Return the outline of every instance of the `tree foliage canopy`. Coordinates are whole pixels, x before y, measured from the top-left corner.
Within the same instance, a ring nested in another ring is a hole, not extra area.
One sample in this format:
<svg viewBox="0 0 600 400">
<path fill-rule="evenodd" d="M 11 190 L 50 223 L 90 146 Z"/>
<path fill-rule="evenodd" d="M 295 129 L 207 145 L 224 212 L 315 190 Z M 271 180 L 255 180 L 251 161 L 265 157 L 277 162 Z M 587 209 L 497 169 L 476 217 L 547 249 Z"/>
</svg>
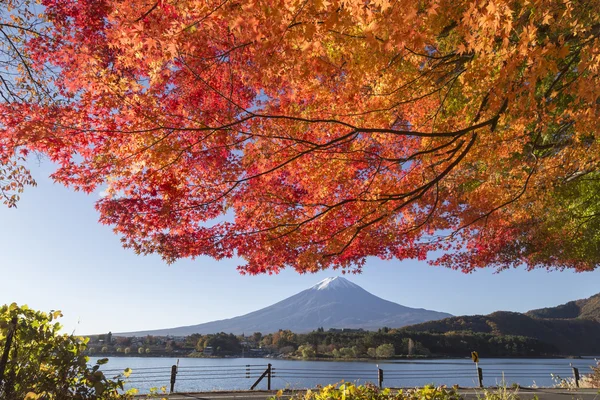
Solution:
<svg viewBox="0 0 600 400">
<path fill-rule="evenodd" d="M 489 266 L 500 269 L 518 266 L 594 270 L 600 261 L 599 144 L 600 1 L 596 0 L 425 0 L 421 1 L 255 0 L 178 0 L 43 0 L 44 14 L 38 30 L 19 32 L 25 39 L 9 50 L 16 54 L 17 80 L 0 105 L 0 159 L 5 167 L 27 151 L 41 152 L 59 165 L 52 178 L 78 190 L 91 191 L 101 188 L 108 194 L 96 204 L 103 223 L 113 225 L 125 245 L 140 253 L 160 253 L 167 261 L 204 255 L 219 258 L 237 256 L 246 261 L 239 269 L 247 273 L 277 272 L 285 266 L 312 273 L 328 267 L 359 271 L 367 257 L 424 259 L 432 252 L 443 254 L 431 262 L 467 271 Z M 27 185 L 26 171 L 19 171 L 7 182 Z M 38 16 L 26 15 L 16 25 L 27 26 Z M 5 19 L 1 21 L 3 34 L 9 27 Z"/>
</svg>

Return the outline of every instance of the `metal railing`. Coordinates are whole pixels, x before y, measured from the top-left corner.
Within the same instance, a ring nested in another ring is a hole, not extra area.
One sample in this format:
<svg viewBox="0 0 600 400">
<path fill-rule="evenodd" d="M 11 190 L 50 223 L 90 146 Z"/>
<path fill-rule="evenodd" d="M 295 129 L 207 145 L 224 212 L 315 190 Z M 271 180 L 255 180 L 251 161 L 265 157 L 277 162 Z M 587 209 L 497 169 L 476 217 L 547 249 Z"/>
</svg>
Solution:
<svg viewBox="0 0 600 400">
<path fill-rule="evenodd" d="M 170 387 L 170 393 L 175 392 L 175 386 L 177 382 L 184 381 L 198 381 L 217 380 L 240 379 L 257 380 L 253 388 L 267 375 L 271 376 L 269 365 L 245 364 L 243 365 L 217 366 L 180 366 L 174 365 L 170 367 L 154 367 L 138 368 L 134 369 L 126 380 L 128 384 L 135 387 L 136 384 L 153 384 L 157 387 L 164 386 Z M 123 374 L 123 369 L 101 369 L 106 376 Z"/>
<path fill-rule="evenodd" d="M 409 383 L 418 380 L 426 380 L 430 382 L 448 381 L 462 379 L 471 379 L 481 387 L 484 387 L 484 376 L 490 381 L 501 376 L 503 379 L 524 379 L 547 378 L 556 375 L 572 378 L 575 385 L 579 387 L 580 377 L 579 368 L 565 364 L 544 364 L 532 365 L 526 368 L 519 367 L 502 368 L 492 365 L 487 368 L 472 368 L 465 364 L 439 363 L 440 367 L 434 370 L 422 368 L 403 370 L 394 369 L 394 364 L 388 364 L 369 370 L 354 368 L 334 368 L 318 367 L 312 368 L 274 367 L 270 364 L 253 364 L 218 366 L 181 366 L 145 368 L 135 369 L 127 380 L 130 385 L 154 383 L 158 386 L 169 386 L 171 392 L 175 392 L 177 382 L 186 381 L 196 381 L 200 382 L 217 380 L 248 379 L 248 389 L 254 390 L 261 381 L 266 380 L 266 389 L 271 390 L 275 379 L 288 385 L 290 381 L 315 380 L 325 380 L 332 383 L 342 381 L 351 381 L 376 382 L 379 387 L 384 387 L 384 381 L 396 384 L 385 386 L 392 387 L 413 386 Z M 122 370 L 102 370 L 106 375 L 117 374 Z"/>
</svg>

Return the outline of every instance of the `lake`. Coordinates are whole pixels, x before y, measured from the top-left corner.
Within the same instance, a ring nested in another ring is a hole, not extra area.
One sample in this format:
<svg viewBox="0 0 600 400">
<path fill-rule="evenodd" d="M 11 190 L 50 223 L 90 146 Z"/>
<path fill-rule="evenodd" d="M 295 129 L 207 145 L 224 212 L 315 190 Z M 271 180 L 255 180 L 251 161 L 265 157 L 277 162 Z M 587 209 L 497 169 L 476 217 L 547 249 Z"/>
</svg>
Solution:
<svg viewBox="0 0 600 400">
<path fill-rule="evenodd" d="M 469 387 L 478 387 L 476 365 L 469 359 L 390 360 L 378 361 L 302 361 L 278 359 L 248 358 L 205 359 L 200 358 L 180 358 L 175 391 L 180 392 L 227 390 L 248 390 L 267 367 L 268 362 L 272 364 L 272 389 L 302 389 L 338 382 L 342 380 L 361 383 L 370 382 L 377 383 L 377 367 L 383 370 L 385 387 L 411 387 L 429 384 Z M 571 364 L 583 374 L 590 372 L 590 366 L 596 365 L 594 358 L 574 359 L 481 359 L 479 365 L 483 371 L 483 381 L 485 386 L 499 385 L 503 380 L 509 385 L 515 383 L 525 386 L 549 387 L 555 384 L 551 374 L 563 377 L 572 377 Z M 177 358 L 151 357 L 111 357 L 109 363 L 102 367 L 108 377 L 126 368 L 133 369 L 127 388 L 134 387 L 146 394 L 151 387 L 169 386 L 171 366 L 177 363 Z M 267 389 L 266 378 L 255 388 Z M 89 362 L 94 363 L 98 358 L 93 356 Z"/>
</svg>

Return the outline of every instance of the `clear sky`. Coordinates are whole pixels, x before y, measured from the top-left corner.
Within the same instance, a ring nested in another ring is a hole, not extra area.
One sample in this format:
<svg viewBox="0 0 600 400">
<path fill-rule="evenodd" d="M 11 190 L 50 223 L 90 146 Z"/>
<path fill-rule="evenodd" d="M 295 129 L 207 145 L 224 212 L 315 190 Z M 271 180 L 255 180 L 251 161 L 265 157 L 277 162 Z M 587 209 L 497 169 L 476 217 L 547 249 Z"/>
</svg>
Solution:
<svg viewBox="0 0 600 400">
<path fill-rule="evenodd" d="M 327 277 L 339 275 L 336 270 L 302 276 L 291 270 L 276 275 L 240 276 L 236 270 L 237 260 L 218 262 L 208 258 L 181 261 L 169 266 L 156 256 L 139 256 L 121 247 L 119 239 L 108 226 L 99 225 L 93 205 L 99 196 L 74 192 L 52 182 L 47 176 L 54 170 L 48 160 L 30 167 L 39 187 L 26 189 L 17 209 L 0 208 L 0 304 L 15 302 L 43 310 L 60 309 L 65 315 L 62 321 L 66 329 L 81 334 L 143 330 L 189 325 L 241 315 L 272 304 L 311 286 Z M 489 313 L 497 310 L 526 311 L 530 309 L 555 305 L 600 293 L 600 271 L 585 273 L 512 270 L 497 274 L 486 270 L 467 275 L 447 269 L 432 267 L 421 261 L 384 261 L 371 259 L 361 275 L 346 276 L 352 281 L 377 296 L 408 306 L 444 311 L 456 315 Z"/>
</svg>

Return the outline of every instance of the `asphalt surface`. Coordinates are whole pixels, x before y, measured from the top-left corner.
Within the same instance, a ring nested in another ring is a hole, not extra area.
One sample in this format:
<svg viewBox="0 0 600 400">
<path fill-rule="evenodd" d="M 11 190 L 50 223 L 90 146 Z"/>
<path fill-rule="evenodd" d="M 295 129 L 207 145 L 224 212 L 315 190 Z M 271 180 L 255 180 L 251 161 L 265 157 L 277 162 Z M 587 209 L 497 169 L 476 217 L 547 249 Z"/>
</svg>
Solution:
<svg viewBox="0 0 600 400">
<path fill-rule="evenodd" d="M 600 400 L 600 394 L 599 389 L 581 389 L 575 390 L 555 389 L 551 388 L 545 389 L 533 389 L 519 388 L 518 393 L 520 400 L 531 400 L 535 399 L 544 400 Z M 165 396 L 170 400 L 264 400 L 276 395 L 277 391 L 238 391 L 236 392 L 215 392 L 193 393 L 178 393 Z M 482 397 L 484 389 L 462 389 L 458 391 L 466 400 L 476 400 Z M 279 399 L 286 400 L 290 399 L 293 394 L 303 392 L 301 391 L 285 392 Z M 486 390 L 493 391 L 496 389 L 490 388 Z M 140 399 L 146 396 L 139 396 Z"/>
</svg>

